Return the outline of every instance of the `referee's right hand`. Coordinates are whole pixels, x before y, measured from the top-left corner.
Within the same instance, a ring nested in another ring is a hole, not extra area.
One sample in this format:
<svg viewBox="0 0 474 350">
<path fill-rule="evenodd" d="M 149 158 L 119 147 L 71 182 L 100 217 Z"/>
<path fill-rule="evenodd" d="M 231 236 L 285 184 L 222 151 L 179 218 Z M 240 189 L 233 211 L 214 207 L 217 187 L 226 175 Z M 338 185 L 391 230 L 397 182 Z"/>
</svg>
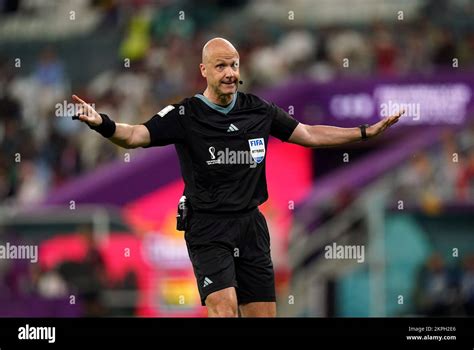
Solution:
<svg viewBox="0 0 474 350">
<path fill-rule="evenodd" d="M 72 95 L 73 100 L 79 104 L 80 105 L 79 110 L 77 114 L 73 119 L 78 119 L 83 122 L 87 123 L 88 125 L 93 127 L 96 126 L 100 125 L 102 122 L 102 117 L 87 103 L 81 99 L 76 95 Z"/>
</svg>

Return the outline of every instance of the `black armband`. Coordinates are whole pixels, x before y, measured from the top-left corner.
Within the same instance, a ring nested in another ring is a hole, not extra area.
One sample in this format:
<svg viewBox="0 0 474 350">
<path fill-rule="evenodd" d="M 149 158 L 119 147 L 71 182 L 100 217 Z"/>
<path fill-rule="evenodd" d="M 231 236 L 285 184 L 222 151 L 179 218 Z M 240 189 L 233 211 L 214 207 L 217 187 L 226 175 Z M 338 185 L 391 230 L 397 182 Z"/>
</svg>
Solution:
<svg viewBox="0 0 474 350">
<path fill-rule="evenodd" d="M 110 119 L 107 115 L 103 113 L 99 113 L 102 119 L 102 123 L 100 125 L 96 126 L 92 126 L 88 124 L 91 129 L 94 130 L 103 136 L 107 138 L 108 138 L 112 137 L 115 132 L 116 128 L 116 125 L 114 121 Z"/>
</svg>

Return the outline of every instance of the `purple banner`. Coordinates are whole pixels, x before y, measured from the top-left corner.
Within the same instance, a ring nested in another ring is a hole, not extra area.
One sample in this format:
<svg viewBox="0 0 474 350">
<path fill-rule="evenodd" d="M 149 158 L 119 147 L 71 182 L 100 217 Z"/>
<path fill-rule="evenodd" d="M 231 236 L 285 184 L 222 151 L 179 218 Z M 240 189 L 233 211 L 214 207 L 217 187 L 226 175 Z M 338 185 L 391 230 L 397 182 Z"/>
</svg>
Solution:
<svg viewBox="0 0 474 350">
<path fill-rule="evenodd" d="M 179 162 L 173 146 L 140 150 L 130 164 L 119 161 L 107 164 L 89 173 L 71 181 L 59 188 L 51 192 L 42 204 L 47 205 L 62 205 L 69 206 L 71 199 L 76 203 L 87 203 L 110 204 L 121 206 L 179 178 L 180 174 Z"/>
<path fill-rule="evenodd" d="M 310 124 L 321 124 L 350 127 L 364 123 L 372 124 L 384 117 L 396 114 L 401 110 L 405 110 L 404 118 L 401 118 L 399 124 L 410 125 L 439 125 L 444 124 L 459 125 L 464 123 L 474 111 L 474 74 L 448 74 L 444 73 L 431 76 L 409 76 L 401 78 L 374 78 L 363 80 L 338 80 L 328 83 L 319 83 L 312 81 L 303 81 L 295 82 L 261 95 L 269 101 L 273 101 L 300 121 Z"/>
</svg>

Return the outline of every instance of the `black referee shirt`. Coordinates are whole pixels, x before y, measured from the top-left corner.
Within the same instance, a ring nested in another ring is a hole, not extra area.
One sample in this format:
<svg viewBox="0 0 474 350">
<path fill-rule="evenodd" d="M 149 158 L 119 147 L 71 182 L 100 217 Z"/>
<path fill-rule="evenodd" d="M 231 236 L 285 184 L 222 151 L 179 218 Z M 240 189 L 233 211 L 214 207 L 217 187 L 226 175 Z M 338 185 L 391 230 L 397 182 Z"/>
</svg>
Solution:
<svg viewBox="0 0 474 350">
<path fill-rule="evenodd" d="M 287 141 L 298 124 L 296 120 L 274 104 L 270 104 L 254 95 L 236 92 L 230 105 L 225 108 L 213 104 L 202 95 L 186 98 L 178 104 L 168 105 L 144 124 L 150 132 L 151 142 L 147 147 L 175 144 L 185 185 L 184 193 L 194 210 L 218 212 L 245 211 L 254 208 L 266 201 L 268 197 L 265 170 L 265 164 L 269 134 L 283 141 Z"/>
</svg>

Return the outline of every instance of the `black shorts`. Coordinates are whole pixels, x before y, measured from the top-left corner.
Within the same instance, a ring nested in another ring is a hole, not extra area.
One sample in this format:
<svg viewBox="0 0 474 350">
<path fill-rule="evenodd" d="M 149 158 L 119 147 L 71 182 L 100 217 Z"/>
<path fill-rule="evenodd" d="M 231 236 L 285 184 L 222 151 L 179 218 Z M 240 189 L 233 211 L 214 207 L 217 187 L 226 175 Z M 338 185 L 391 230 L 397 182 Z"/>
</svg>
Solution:
<svg viewBox="0 0 474 350">
<path fill-rule="evenodd" d="M 274 274 L 270 251 L 270 238 L 268 228 L 264 217 L 257 208 L 249 212 L 236 214 L 207 214 L 193 212 L 189 219 L 188 229 L 185 233 L 185 238 L 190 259 L 193 266 L 201 299 L 202 305 L 205 306 L 205 300 L 209 294 L 230 287 L 235 287 L 239 304 L 254 302 L 275 302 L 275 291 Z"/>
</svg>

